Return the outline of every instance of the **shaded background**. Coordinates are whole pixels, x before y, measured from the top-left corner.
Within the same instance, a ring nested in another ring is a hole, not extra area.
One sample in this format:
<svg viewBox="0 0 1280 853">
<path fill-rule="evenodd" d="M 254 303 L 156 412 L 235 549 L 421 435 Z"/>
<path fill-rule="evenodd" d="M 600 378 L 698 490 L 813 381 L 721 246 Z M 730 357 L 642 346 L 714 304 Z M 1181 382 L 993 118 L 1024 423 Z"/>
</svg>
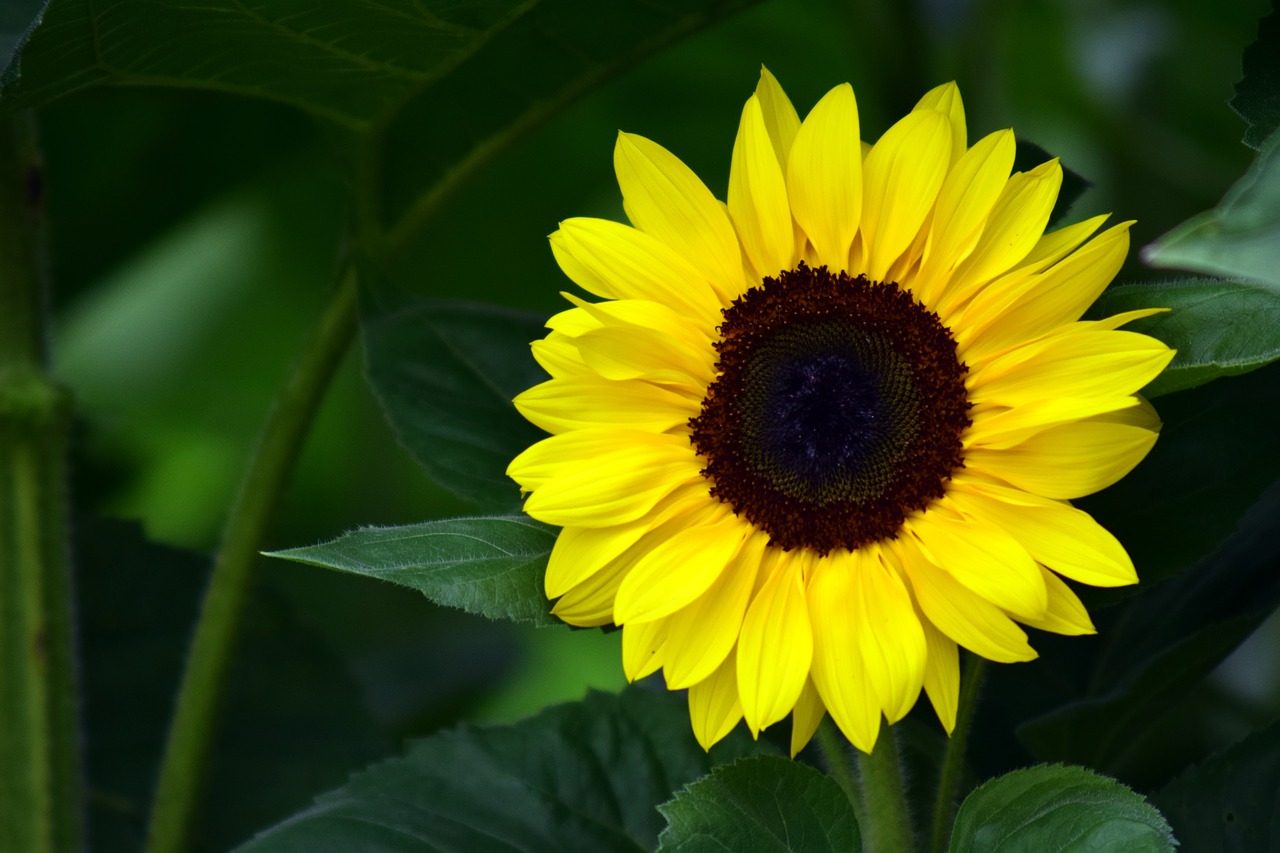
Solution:
<svg viewBox="0 0 1280 853">
<path fill-rule="evenodd" d="M 118 701 L 112 716 L 133 716 L 133 728 L 90 737 L 100 850 L 130 845 L 140 830 L 140 813 L 205 563 L 187 552 L 211 552 L 254 435 L 327 291 L 345 218 L 344 171 L 331 130 L 289 107 L 209 93 L 107 88 L 83 93 L 42 110 L 58 331 L 53 344 L 57 373 L 77 394 L 80 420 L 76 448 L 89 680 L 88 714 Z M 529 136 L 464 188 L 395 270 L 396 284 L 415 292 L 557 311 L 567 282 L 555 266 L 544 237 L 569 215 L 624 218 L 610 162 L 618 128 L 652 137 L 680 156 L 723 198 L 739 112 L 765 63 L 803 114 L 830 86 L 849 80 L 857 93 L 864 136 L 873 139 L 933 85 L 955 79 L 966 101 L 971 139 L 1009 125 L 1094 182 L 1069 218 L 1108 211 L 1136 220 L 1133 245 L 1140 246 L 1217 201 L 1253 157 L 1239 141 L 1244 125 L 1225 105 L 1266 2 L 892 2 L 768 1 L 647 61 Z M 305 805 L 312 794 L 341 782 L 349 770 L 396 750 L 399 739 L 460 721 L 509 721 L 593 687 L 622 685 L 616 634 L 525 629 L 435 608 L 414 592 L 308 567 L 269 560 L 263 564 L 215 771 L 203 842 L 218 849 Z M 311 543 L 363 524 L 393 524 L 467 513 L 471 508 L 429 482 L 393 437 L 364 383 L 356 349 L 330 392 L 268 544 L 280 548 Z M 1276 629 L 1269 625 L 1173 716 L 1168 738 L 1223 745 L 1277 712 Z M 130 584 L 130 569 L 158 559 L 173 573 L 160 601 Z M 1141 267 L 1134 253 L 1120 280 L 1162 277 Z"/>
</svg>

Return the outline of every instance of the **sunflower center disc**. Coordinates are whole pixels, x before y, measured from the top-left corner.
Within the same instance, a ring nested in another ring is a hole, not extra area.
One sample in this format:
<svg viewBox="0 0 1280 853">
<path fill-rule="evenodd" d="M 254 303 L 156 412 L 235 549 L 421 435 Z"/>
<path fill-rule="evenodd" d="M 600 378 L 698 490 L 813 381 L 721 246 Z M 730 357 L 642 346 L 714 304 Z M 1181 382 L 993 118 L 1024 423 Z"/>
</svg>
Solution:
<svg viewBox="0 0 1280 853">
<path fill-rule="evenodd" d="M 711 493 L 769 533 L 772 543 L 786 549 L 806 547 L 822 554 L 896 536 L 906 515 L 940 497 L 952 472 L 962 464 L 960 433 L 970 424 L 964 381 L 966 367 L 957 360 L 954 340 L 941 321 L 893 283 L 876 283 L 803 265 L 765 280 L 726 308 L 717 344 L 719 377 L 709 386 L 700 414 L 691 420 L 693 445 L 708 462 L 703 474 L 712 482 Z"/>
</svg>

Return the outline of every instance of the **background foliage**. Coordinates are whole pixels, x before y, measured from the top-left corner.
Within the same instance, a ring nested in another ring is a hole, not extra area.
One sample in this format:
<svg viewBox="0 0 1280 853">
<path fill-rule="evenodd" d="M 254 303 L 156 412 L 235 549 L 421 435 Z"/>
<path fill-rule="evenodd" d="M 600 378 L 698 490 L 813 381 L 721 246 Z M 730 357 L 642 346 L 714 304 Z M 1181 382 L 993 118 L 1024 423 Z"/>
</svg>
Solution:
<svg viewBox="0 0 1280 853">
<path fill-rule="evenodd" d="M 770 0 L 760 3 L 559 2 L 436 4 L 397 2 L 202 4 L 22 0 L 0 8 L 0 60 L 23 48 L 2 82 L 0 110 L 39 107 L 50 231 L 55 371 L 77 396 L 73 467 L 93 841 L 98 850 L 136 849 L 185 641 L 212 550 L 252 440 L 333 280 L 335 264 L 354 251 L 363 270 L 362 341 L 329 393 L 266 545 L 279 551 L 333 539 L 340 531 L 515 509 L 519 496 L 493 467 L 537 435 L 502 403 L 538 375 L 524 351 L 565 287 L 544 239 L 567 216 L 623 217 L 609 157 L 619 127 L 661 140 L 723 196 L 737 115 L 764 62 L 803 111 L 835 82 L 852 81 L 868 135 L 880 131 L 931 86 L 955 78 L 967 102 L 971 138 L 1010 124 L 1093 182 L 1069 214 L 1135 218 L 1134 246 L 1160 243 L 1129 261 L 1099 311 L 1162 304 L 1178 310 L 1146 321 L 1149 332 L 1182 343 L 1178 363 L 1152 390 L 1167 427 L 1154 453 L 1129 480 L 1084 503 L 1130 548 L 1145 580 L 1140 590 L 1092 594 L 1100 636 L 1063 642 L 1041 635 L 1042 662 L 995 670 L 979 720 L 972 782 L 1037 760 L 1086 764 L 1156 797 L 1184 842 L 1218 821 L 1196 794 L 1220 779 L 1272 779 L 1279 754 L 1273 728 L 1258 736 L 1265 750 L 1233 750 L 1168 784 L 1182 768 L 1273 722 L 1280 711 L 1279 550 L 1280 373 L 1262 366 L 1280 355 L 1274 228 L 1258 237 L 1252 216 L 1279 209 L 1274 54 L 1252 49 L 1235 116 L 1227 105 L 1267 6 L 1260 0 L 1032 2 Z M 201 846 L 224 850 L 297 811 L 365 765 L 399 753 L 403 740 L 465 723 L 511 722 L 592 688 L 621 689 L 617 635 L 499 623 L 431 604 L 416 590 L 385 584 L 307 564 L 272 559 L 260 565 L 197 833 Z M 487 594 L 530 580 L 518 558 L 496 565 L 481 552 L 465 568 Z M 673 826 L 661 849 L 694 850 L 696 787 L 663 810 Z M 905 723 L 911 761 L 935 755 L 942 737 L 926 713 Z M 759 766 L 732 765 L 700 785 L 733 784 L 745 803 L 760 795 Z M 471 589 L 430 590 L 437 600 L 468 607 Z M 651 847 L 662 824 L 626 830 Z M 338 566 L 331 549 L 291 557 Z M 1211 286 L 1186 274 L 1235 276 Z M 509 530 L 482 533 L 500 550 Z M 825 780 L 797 779 L 826 798 Z M 416 585 L 433 583 L 429 554 Z M 473 748 L 468 729 L 447 742 Z M 548 537 L 526 520 L 522 535 Z"/>
</svg>

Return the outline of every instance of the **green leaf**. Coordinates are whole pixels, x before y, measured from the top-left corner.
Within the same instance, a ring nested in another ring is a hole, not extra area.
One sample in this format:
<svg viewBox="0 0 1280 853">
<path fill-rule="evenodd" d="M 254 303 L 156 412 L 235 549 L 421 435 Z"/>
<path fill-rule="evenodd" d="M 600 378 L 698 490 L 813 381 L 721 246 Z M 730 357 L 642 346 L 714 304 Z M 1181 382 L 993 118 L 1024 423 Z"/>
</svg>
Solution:
<svg viewBox="0 0 1280 853">
<path fill-rule="evenodd" d="M 673 791 L 708 772 L 715 764 L 765 749 L 740 731 L 706 754 L 693 739 L 683 696 L 633 686 L 617 696 L 591 692 L 582 702 L 558 706 L 514 725 L 486 728 L 463 727 L 414 743 L 404 757 L 381 763 L 353 776 L 343 788 L 318 797 L 315 805 L 239 848 L 244 853 L 304 850 L 313 853 L 376 849 L 389 852 L 450 850 L 556 852 L 567 851 L 634 851 L 654 849 L 662 821 L 655 807 L 670 798 Z"/>
<path fill-rule="evenodd" d="M 722 853 L 728 851 L 819 853 L 856 853 L 862 849 L 858 825 L 848 798 L 834 781 L 811 767 L 776 756 L 758 756 L 721 767 L 681 791 L 674 799 L 658 808 L 669 824 L 660 837 L 659 853 Z"/>
<path fill-rule="evenodd" d="M 1253 280 L 1280 291 L 1280 133 L 1273 133 L 1260 147 L 1259 154 L 1244 176 L 1231 187 L 1216 208 L 1196 215 L 1143 249 L 1144 262 L 1157 267 L 1185 269 L 1227 278 Z"/>
<path fill-rule="evenodd" d="M 1235 84 L 1235 95 L 1229 104 L 1249 125 L 1243 139 L 1244 143 L 1256 149 L 1261 148 L 1264 142 L 1280 125 L 1280 14 L 1274 10 L 1258 22 L 1258 39 L 1245 50 L 1242 58 L 1243 78 Z"/>
<path fill-rule="evenodd" d="M 0 88 L 8 81 L 7 73 L 17 75 L 18 65 L 15 58 L 24 45 L 29 34 L 38 24 L 46 4 L 45 0 L 9 0 L 0 6 Z"/>
<path fill-rule="evenodd" d="M 1173 850 L 1176 843 L 1167 822 L 1145 799 L 1114 780 L 1082 768 L 1057 765 L 1041 765 L 1012 772 L 987 782 L 971 793 L 958 811 L 949 848 L 950 853 L 1152 853 Z"/>
<path fill-rule="evenodd" d="M 1167 369 L 1143 391 L 1148 398 L 1195 387 L 1221 377 L 1246 373 L 1280 358 L 1280 290 L 1249 283 L 1201 279 L 1188 279 L 1161 283 L 1121 285 L 1107 290 L 1090 311 L 1090 315 L 1105 316 L 1151 307 L 1169 308 L 1168 312 L 1128 323 L 1126 329 L 1155 337 L 1178 351 Z"/>
<path fill-rule="evenodd" d="M 519 489 L 504 473 L 513 456 L 546 435 L 523 418 L 511 403 L 514 396 L 546 377 L 530 354 L 529 342 L 545 334 L 543 316 L 507 308 L 402 296 L 384 306 L 371 297 L 362 299 L 362 326 L 369 382 L 398 438 L 435 482 L 464 498 L 490 509 L 515 509 L 519 504 Z"/>
<path fill-rule="evenodd" d="M 1280 846 L 1280 774 L 1280 724 L 1273 724 L 1181 774 L 1151 798 L 1166 816 L 1187 851 L 1232 850 L 1250 851 L 1273 850 Z"/>
<path fill-rule="evenodd" d="M 1063 181 L 1048 222 L 1051 227 L 1063 219 L 1070 211 L 1075 202 L 1092 186 L 1091 182 L 1078 173 L 1064 165 L 1062 169 L 1063 173 Z M 1016 152 L 1013 172 L 1023 172 L 1028 171 L 1053 158 L 1052 154 L 1042 147 L 1025 139 L 1018 138 L 1016 142 Z"/>
<path fill-rule="evenodd" d="M 491 617 L 548 625 L 561 623 L 550 615 L 542 583 L 546 563 L 556 536 L 556 530 L 522 515 L 450 519 L 390 528 L 362 528 L 327 543 L 275 552 L 271 556 L 381 579 L 418 590 L 434 602 Z"/>
</svg>

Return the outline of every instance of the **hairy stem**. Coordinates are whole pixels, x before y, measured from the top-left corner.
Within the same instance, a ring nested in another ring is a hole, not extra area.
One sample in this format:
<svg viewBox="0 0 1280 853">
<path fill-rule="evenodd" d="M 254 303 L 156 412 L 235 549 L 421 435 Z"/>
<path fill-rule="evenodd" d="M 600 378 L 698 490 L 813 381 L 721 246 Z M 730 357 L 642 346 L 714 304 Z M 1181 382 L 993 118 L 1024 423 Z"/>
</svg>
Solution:
<svg viewBox="0 0 1280 853">
<path fill-rule="evenodd" d="M 356 276 L 353 269 L 346 274 L 301 351 L 265 425 L 233 505 L 198 618 L 160 769 L 146 847 L 150 853 L 176 853 L 186 848 L 212 744 L 215 719 L 236 639 L 251 575 L 269 523 L 319 405 L 354 335 L 356 312 Z"/>
<path fill-rule="evenodd" d="M 69 851 L 83 849 L 83 790 L 72 611 L 67 485 L 67 441 L 70 418 L 69 396 L 45 374 L 47 311 L 43 229 L 41 210 L 41 167 L 34 118 L 24 113 L 0 119 L 0 769 L 0 850 Z"/>
<path fill-rule="evenodd" d="M 881 731 L 872 754 L 859 754 L 859 764 L 863 809 L 865 820 L 861 826 L 864 848 L 869 853 L 909 853 L 915 849 L 901 763 L 894 730 L 886 723 L 882 722 Z"/>
<path fill-rule="evenodd" d="M 967 657 L 963 677 L 956 723 L 947 747 L 940 773 L 933 818 L 929 849 L 930 853 L 943 853 L 949 840 L 954 812 L 958 785 L 963 771 L 966 748 L 977 699 L 985 669 L 985 659 L 978 655 L 970 653 Z"/>
</svg>

